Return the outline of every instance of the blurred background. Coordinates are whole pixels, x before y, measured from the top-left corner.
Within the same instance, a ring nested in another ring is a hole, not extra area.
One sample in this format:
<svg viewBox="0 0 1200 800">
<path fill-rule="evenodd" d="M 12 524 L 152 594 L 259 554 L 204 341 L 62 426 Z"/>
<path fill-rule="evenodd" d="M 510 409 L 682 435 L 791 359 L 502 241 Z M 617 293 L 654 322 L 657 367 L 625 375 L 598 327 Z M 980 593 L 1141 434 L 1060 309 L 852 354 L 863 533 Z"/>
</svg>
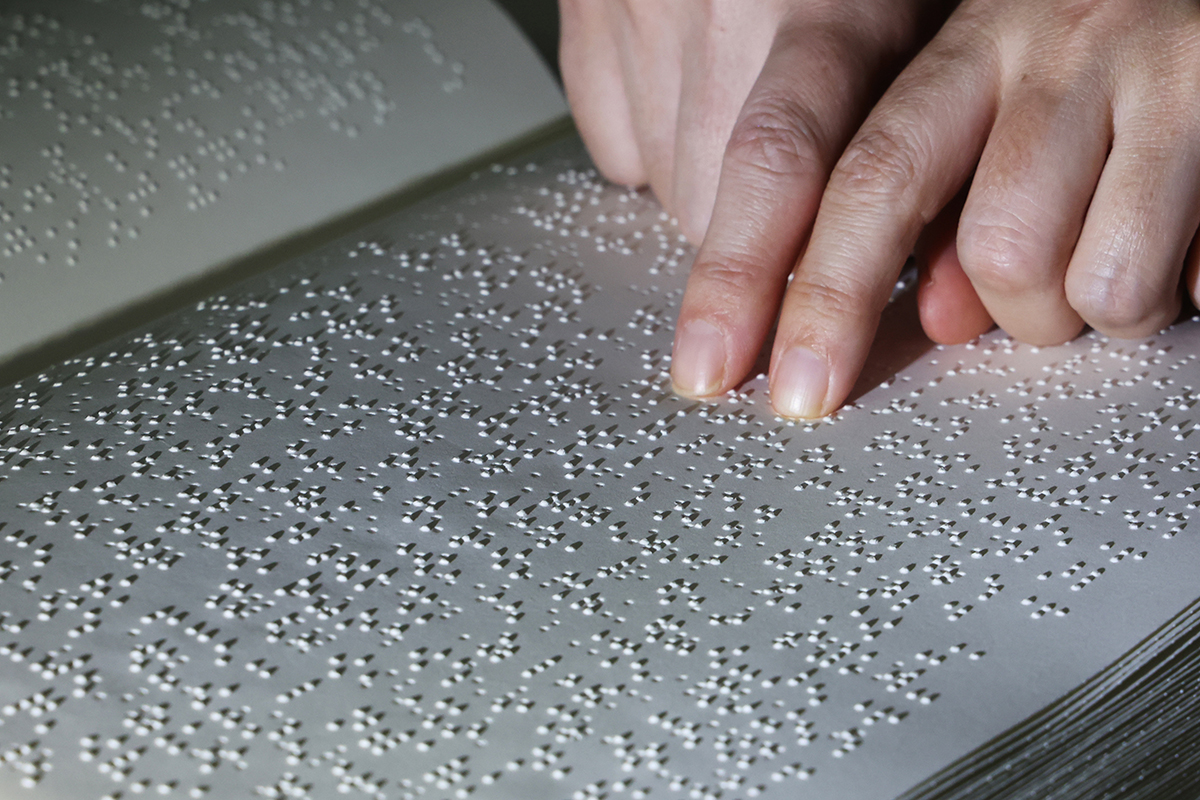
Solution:
<svg viewBox="0 0 1200 800">
<path fill-rule="evenodd" d="M 558 75 L 557 53 L 559 21 L 558 9 L 556 0 L 498 0 L 498 4 L 505 9 L 524 31 L 553 70 Z"/>
</svg>

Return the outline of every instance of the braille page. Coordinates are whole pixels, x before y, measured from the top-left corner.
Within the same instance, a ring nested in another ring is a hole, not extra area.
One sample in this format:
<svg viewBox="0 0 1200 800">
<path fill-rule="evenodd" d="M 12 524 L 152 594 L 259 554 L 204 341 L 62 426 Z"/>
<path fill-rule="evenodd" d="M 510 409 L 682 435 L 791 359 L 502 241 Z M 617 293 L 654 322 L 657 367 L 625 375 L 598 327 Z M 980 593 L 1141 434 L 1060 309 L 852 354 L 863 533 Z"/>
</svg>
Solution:
<svg viewBox="0 0 1200 800">
<path fill-rule="evenodd" d="M 7 0 L 0 9 L 0 312 L 0 360 L 203 273 L 368 204 L 411 182 L 511 141 L 567 113 L 557 84 L 506 16 L 486 0 L 365 0 L 361 2 L 208 0 L 185 2 Z"/>
<path fill-rule="evenodd" d="M 460 188 L 0 393 L 0 774 L 13 797 L 507 798 L 824 798 L 890 799 L 1082 684 L 1195 599 L 1200 550 L 1189 527 L 1200 493 L 1196 415 L 1200 322 L 1192 318 L 1151 339 L 1121 343 L 1092 333 L 1060 348 L 1030 349 L 994 332 L 968 346 L 935 348 L 826 422 L 790 424 L 770 414 L 762 375 L 714 404 L 681 400 L 668 389 L 672 326 L 692 253 L 651 198 L 603 184 L 574 140 L 475 177 Z"/>
</svg>

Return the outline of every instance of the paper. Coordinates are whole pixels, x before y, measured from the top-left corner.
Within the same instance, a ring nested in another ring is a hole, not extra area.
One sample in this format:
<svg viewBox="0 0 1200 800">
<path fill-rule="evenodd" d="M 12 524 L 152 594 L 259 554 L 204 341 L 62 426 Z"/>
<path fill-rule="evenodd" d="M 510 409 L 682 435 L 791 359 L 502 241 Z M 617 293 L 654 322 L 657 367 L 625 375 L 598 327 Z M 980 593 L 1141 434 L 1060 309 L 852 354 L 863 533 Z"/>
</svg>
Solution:
<svg viewBox="0 0 1200 800">
<path fill-rule="evenodd" d="M 993 332 L 971 346 L 935 349 L 826 423 L 784 423 L 768 412 L 762 376 L 714 405 L 672 396 L 667 375 L 673 322 L 692 252 L 651 198 L 604 185 L 573 141 L 468 182 L 463 187 L 0 394 L 0 759 L 0 769 L 30 785 L 20 796 L 332 797 L 336 790 L 373 797 L 891 798 L 1031 714 L 1103 668 L 1193 599 L 1200 554 L 1188 527 L 1200 492 L 1196 443 L 1197 320 L 1145 341 L 1121 342 L 1090 334 L 1060 348 L 1024 348 Z"/>
<path fill-rule="evenodd" d="M 505 15 L 484 0 L 365 0 L 356 3 L 207 1 L 191 3 L 9 0 L 0 11 L 0 282 L 0 361 L 217 269 L 236 265 L 255 253 L 383 198 L 415 180 L 478 156 L 565 115 L 566 106 L 550 74 Z"/>
</svg>

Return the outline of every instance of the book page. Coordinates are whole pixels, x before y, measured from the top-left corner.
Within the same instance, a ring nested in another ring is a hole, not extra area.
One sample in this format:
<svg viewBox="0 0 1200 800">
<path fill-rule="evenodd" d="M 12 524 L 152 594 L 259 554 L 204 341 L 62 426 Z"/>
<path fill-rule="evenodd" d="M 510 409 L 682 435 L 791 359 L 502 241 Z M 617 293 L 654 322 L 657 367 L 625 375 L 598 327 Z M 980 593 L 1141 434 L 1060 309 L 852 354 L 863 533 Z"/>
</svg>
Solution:
<svg viewBox="0 0 1200 800">
<path fill-rule="evenodd" d="M 366 0 L 356 3 L 207 1 L 187 3 L 11 0 L 0 11 L 0 310 L 0 360 L 258 251 L 392 194 L 407 184 L 505 144 L 566 114 L 565 104 L 551 75 L 506 16 L 486 0 Z"/>
<path fill-rule="evenodd" d="M 1200 322 L 1192 318 L 1151 339 L 1122 343 L 1092 333 L 1059 348 L 1026 348 L 996 331 L 967 346 L 933 348 L 826 422 L 786 423 L 770 414 L 762 375 L 714 404 L 673 396 L 668 375 L 673 322 L 693 252 L 650 197 L 604 184 L 574 139 L 478 175 L 464 186 L 0 393 L 0 674 L 0 768 L 32 798 L 101 796 L 463 798 L 892 798 L 1081 684 L 1195 599 L 1200 553 L 1189 527 L 1200 493 L 1195 435 Z"/>
</svg>

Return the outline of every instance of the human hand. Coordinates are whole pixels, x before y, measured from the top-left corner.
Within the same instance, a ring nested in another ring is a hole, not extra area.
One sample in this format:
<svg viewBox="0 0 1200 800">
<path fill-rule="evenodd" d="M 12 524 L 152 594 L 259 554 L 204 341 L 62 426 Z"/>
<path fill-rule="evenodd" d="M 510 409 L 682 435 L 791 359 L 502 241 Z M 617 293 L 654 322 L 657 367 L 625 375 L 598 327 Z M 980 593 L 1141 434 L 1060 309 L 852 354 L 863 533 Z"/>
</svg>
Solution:
<svg viewBox="0 0 1200 800">
<path fill-rule="evenodd" d="M 723 161 L 740 174 L 739 194 L 726 200 L 752 228 L 724 234 L 725 248 L 735 244 L 771 261 L 771 280 L 776 283 L 792 266 L 832 165 L 900 60 L 916 49 L 920 10 L 945 3 L 935 0 L 560 0 L 562 23 L 561 67 L 566 91 L 581 134 L 602 174 L 619 183 L 649 186 L 694 244 L 699 244 L 709 226 Z M 771 245 L 755 240 L 764 236 L 777 238 Z"/>
<path fill-rule="evenodd" d="M 728 390 L 748 372 L 778 308 L 780 315 L 771 363 L 771 403 L 782 416 L 809 418 L 829 414 L 842 403 L 854 384 L 901 266 L 927 228 L 928 263 L 919 298 L 923 326 L 937 341 L 965 341 L 996 323 L 1020 340 L 1038 344 L 1063 343 L 1088 325 L 1115 337 L 1140 337 L 1159 330 L 1177 317 L 1185 288 L 1200 301 L 1200 247 L 1187 254 L 1200 224 L 1200 8 L 1190 0 L 964 0 L 934 39 L 898 77 L 847 146 L 828 180 L 803 256 L 793 271 L 789 255 L 806 234 L 814 195 L 810 180 L 828 152 L 813 147 L 812 116 L 791 121 L 789 130 L 773 131 L 773 149 L 759 144 L 757 167 L 739 157 L 741 136 L 734 131 L 712 220 L 689 282 L 677 331 L 673 375 L 678 392 L 707 397 Z M 810 108 L 811 85 L 785 79 L 758 85 L 747 107 Z M 954 197 L 969 184 L 954 247 Z"/>
</svg>

